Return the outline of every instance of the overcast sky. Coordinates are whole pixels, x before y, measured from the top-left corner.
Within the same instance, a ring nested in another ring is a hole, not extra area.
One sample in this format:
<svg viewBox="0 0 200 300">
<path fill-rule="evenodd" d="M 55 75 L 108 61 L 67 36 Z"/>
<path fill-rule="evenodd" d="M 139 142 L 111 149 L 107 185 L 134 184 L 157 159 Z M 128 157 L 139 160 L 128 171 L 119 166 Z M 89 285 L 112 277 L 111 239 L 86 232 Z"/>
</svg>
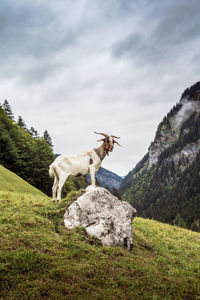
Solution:
<svg viewBox="0 0 200 300">
<path fill-rule="evenodd" d="M 42 134 L 46 128 L 50 134 L 53 141 L 55 153 L 74 154 L 98 146 L 97 137 L 93 132 L 95 130 L 121 136 L 120 142 L 122 147 L 116 146 L 113 152 L 103 162 L 102 166 L 121 175 L 125 175 L 131 170 L 147 151 L 150 143 L 154 138 L 157 127 L 163 117 L 180 98 L 183 91 L 191 85 L 200 80 L 200 0 L 105 0 L 36 0 L 32 1 L 22 0 L 0 0 L 0 103 L 7 99 L 11 105 L 16 119 L 21 115 L 30 129 L 31 125 Z"/>
</svg>

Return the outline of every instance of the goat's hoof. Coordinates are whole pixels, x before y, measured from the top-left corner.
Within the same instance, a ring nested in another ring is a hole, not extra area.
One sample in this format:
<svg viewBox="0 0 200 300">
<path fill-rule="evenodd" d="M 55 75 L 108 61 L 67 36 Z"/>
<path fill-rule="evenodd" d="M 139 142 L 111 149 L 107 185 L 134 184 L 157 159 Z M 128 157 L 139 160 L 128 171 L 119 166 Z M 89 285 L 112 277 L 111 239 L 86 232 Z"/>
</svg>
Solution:
<svg viewBox="0 0 200 300">
<path fill-rule="evenodd" d="M 86 190 L 85 188 L 86 192 L 94 191 L 93 190 L 97 187 L 94 185 L 90 185 L 88 186 L 87 186 Z"/>
</svg>

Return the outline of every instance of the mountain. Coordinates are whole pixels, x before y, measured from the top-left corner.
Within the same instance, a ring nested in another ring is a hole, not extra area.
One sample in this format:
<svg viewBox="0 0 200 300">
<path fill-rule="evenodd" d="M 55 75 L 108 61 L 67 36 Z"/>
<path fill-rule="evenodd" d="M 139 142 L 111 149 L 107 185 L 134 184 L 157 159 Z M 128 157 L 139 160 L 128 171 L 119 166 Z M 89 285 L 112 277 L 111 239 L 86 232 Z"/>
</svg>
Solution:
<svg viewBox="0 0 200 300">
<path fill-rule="evenodd" d="M 123 199 L 131 203 L 137 210 L 141 216 L 155 219 L 161 221 L 200 231 L 200 156 L 199 152 L 200 148 L 200 82 L 198 82 L 184 91 L 179 102 L 175 105 L 159 125 L 154 140 L 149 147 L 148 152 L 136 166 L 123 180 L 120 189 Z"/>
<path fill-rule="evenodd" d="M 118 190 L 120 186 L 123 179 L 122 177 L 102 167 L 101 166 L 97 172 L 96 171 L 95 178 L 96 178 L 98 182 L 101 187 L 106 187 L 111 191 Z M 88 180 L 90 184 L 91 182 L 89 175 L 87 175 L 87 180 Z"/>
<path fill-rule="evenodd" d="M 64 227 L 63 216 L 68 206 L 82 194 L 83 190 L 69 192 L 66 198 L 57 203 L 53 203 L 50 198 L 4 167 L 0 166 L 0 256 L 0 298 L 8 300 L 17 299 L 125 299 L 188 299 L 198 299 L 200 295 L 199 287 L 200 271 L 198 265 L 200 258 L 199 248 L 200 244 L 199 234 L 194 232 L 155 221 L 136 217 L 133 222 L 134 242 L 132 250 L 128 251 L 120 247 L 102 247 L 101 242 L 94 237 L 88 236 L 83 228 L 68 230 Z"/>
</svg>

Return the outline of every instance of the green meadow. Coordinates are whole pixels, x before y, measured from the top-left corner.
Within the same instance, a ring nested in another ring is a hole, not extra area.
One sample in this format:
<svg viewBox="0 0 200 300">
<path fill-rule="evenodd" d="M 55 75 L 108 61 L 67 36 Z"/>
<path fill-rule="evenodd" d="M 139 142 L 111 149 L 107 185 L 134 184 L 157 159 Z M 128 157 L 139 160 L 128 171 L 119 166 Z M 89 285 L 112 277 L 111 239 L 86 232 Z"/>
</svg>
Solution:
<svg viewBox="0 0 200 300">
<path fill-rule="evenodd" d="M 60 203 L 52 203 L 49 198 L 17 176 L 4 168 L 0 166 L 0 295 L 0 299 L 14 300 L 19 299 L 103 299 L 107 300 L 112 299 L 200 299 L 200 234 L 195 232 L 164 224 L 151 220 L 139 218 L 135 218 L 133 222 L 134 244 L 131 252 L 119 247 L 102 247 L 101 242 L 94 237 L 88 236 L 83 228 L 72 230 L 65 229 L 63 222 L 63 215 L 66 209 L 83 191 L 71 192 Z"/>
<path fill-rule="evenodd" d="M 10 171 L 1 165 L 0 166 L 0 191 L 9 191 L 19 193 L 25 194 L 23 193 L 30 193 L 34 195 L 44 195 L 41 191 L 34 187 L 18 176 L 14 173 Z"/>
</svg>

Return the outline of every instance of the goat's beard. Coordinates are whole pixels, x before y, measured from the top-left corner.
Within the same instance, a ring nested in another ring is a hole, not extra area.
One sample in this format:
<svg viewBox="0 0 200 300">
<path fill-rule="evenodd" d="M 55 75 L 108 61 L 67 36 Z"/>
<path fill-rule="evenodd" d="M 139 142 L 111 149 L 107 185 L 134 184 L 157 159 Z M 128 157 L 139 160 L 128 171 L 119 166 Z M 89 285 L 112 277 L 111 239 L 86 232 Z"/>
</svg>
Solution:
<svg viewBox="0 0 200 300">
<path fill-rule="evenodd" d="M 112 152 L 114 150 L 112 149 L 106 149 L 105 152 L 106 150 L 106 155 L 109 156 L 109 152 Z"/>
</svg>

